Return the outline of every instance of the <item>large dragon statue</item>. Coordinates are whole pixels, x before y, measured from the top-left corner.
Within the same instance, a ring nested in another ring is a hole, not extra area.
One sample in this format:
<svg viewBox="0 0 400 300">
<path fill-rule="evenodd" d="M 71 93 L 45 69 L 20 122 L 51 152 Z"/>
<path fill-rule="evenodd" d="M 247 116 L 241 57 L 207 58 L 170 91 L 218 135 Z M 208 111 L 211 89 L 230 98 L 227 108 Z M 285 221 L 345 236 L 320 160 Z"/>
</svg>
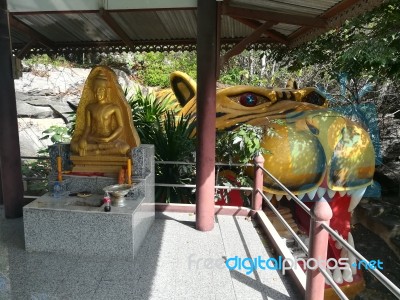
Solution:
<svg viewBox="0 0 400 300">
<path fill-rule="evenodd" d="M 354 122 L 332 109 L 328 109 L 328 102 L 324 96 L 314 88 L 297 89 L 292 86 L 284 89 L 271 89 L 249 86 L 234 86 L 216 90 L 216 129 L 221 130 L 233 130 L 244 123 L 252 125 L 272 128 L 278 134 L 265 136 L 262 141 L 262 146 L 269 151 L 264 156 L 265 160 L 264 167 L 310 207 L 316 199 L 323 197 L 329 201 L 334 214 L 330 224 L 341 236 L 354 246 L 354 242 L 350 228 L 351 214 L 361 199 L 367 187 L 371 184 L 375 168 L 375 157 L 374 148 L 368 133 L 362 125 Z M 196 84 L 187 74 L 180 72 L 175 72 L 170 75 L 171 88 L 181 108 L 179 115 L 192 117 L 195 122 L 196 104 Z M 349 297 L 353 297 L 365 287 L 361 271 L 353 268 L 348 270 L 333 270 L 332 275 L 335 281 Z M 269 199 L 276 201 L 283 199 L 290 200 L 289 196 L 274 182 L 264 176 L 264 191 Z M 340 258 L 345 257 L 354 262 L 355 258 L 330 237 L 328 249 L 328 257 Z M 309 228 L 309 216 L 299 208 L 295 210 L 296 221 L 307 235 Z M 327 299 L 333 297 L 334 291 L 327 284 L 325 295 Z M 165 96 L 168 91 L 162 91 L 159 96 Z M 283 120 L 278 122 L 273 120 Z"/>
</svg>

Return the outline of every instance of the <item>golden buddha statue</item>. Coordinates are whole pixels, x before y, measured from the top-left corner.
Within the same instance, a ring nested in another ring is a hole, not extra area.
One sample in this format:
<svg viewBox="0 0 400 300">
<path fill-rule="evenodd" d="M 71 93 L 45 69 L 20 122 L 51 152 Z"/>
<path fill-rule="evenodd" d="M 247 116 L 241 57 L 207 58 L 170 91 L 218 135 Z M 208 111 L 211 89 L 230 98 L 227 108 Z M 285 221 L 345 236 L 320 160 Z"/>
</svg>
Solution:
<svg viewBox="0 0 400 300">
<path fill-rule="evenodd" d="M 81 165 L 93 164 L 97 161 L 110 161 L 110 156 L 126 157 L 132 147 L 140 146 L 140 140 L 136 130 L 133 124 L 131 108 L 127 102 L 121 87 L 118 82 L 116 74 L 110 68 L 103 66 L 96 66 L 90 73 L 85 83 L 81 98 L 78 107 L 76 117 L 76 127 L 71 142 L 72 162 L 79 161 Z"/>
</svg>

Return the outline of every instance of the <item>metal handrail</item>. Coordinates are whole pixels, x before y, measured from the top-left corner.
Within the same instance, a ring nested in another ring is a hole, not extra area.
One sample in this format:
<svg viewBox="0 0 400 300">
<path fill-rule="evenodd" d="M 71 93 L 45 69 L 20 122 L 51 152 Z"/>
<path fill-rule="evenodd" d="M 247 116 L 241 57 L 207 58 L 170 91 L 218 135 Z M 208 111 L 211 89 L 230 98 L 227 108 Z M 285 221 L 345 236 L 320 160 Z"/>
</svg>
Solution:
<svg viewBox="0 0 400 300">
<path fill-rule="evenodd" d="M 344 248 L 352 253 L 359 261 L 363 261 L 364 262 L 368 265 L 370 264 L 369 260 L 368 260 L 364 257 L 354 248 L 345 240 L 338 234 L 329 226 L 323 223 L 320 225 L 330 234 L 335 237 L 336 241 L 340 241 L 339 242 Z M 395 285 L 384 275 L 378 270 L 375 268 L 367 268 L 367 270 L 373 274 L 375 278 L 376 278 L 387 288 L 398 298 L 400 299 L 400 288 L 399 288 Z"/>
<path fill-rule="evenodd" d="M 259 192 L 270 208 L 275 214 L 281 222 L 292 235 L 297 242 L 300 246 L 306 253 L 308 256 L 308 248 L 294 231 L 286 221 L 275 207 L 270 203 L 270 199 L 268 199 L 262 191 L 259 190 L 261 189 L 257 189 L 257 192 Z"/>
<path fill-rule="evenodd" d="M 259 188 L 257 190 L 274 213 L 286 228 L 292 235 L 303 250 L 309 255 L 307 246 L 303 243 L 299 237 L 270 202 L 270 201 Z M 370 262 L 366 259 L 329 226 L 322 222 L 322 227 L 331 235 L 347 250 L 351 252 L 358 260 L 369 264 Z M 267 170 L 263 167 L 259 165 L 255 165 L 259 168 L 284 190 L 311 218 L 314 218 L 310 209 L 303 202 Z M 366 269 L 370 272 L 387 288 L 398 298 L 400 299 L 400 289 L 395 285 L 388 278 L 375 268 Z M 331 285 L 341 299 L 347 299 L 347 298 L 325 270 L 319 268 L 319 269 L 325 278 Z M 183 184 L 166 184 L 160 183 L 154 185 L 159 186 L 172 187 L 193 188 L 197 185 Z M 190 165 L 194 165 L 197 163 L 191 162 L 167 161 L 156 161 L 155 164 L 169 164 Z M 253 191 L 253 188 L 247 187 L 237 187 L 215 186 L 216 189 L 237 190 Z M 243 167 L 250 166 L 254 166 L 253 164 L 221 163 L 215 163 L 215 165 L 226 166 L 238 166 Z M 25 156 L 21 156 L 21 159 L 50 159 L 46 156 L 38 157 Z M 45 178 L 34 177 L 36 178 L 26 178 L 29 180 L 44 180 L 48 178 Z"/>
<path fill-rule="evenodd" d="M 293 230 L 283 217 L 281 215 L 277 209 L 270 203 L 270 201 L 260 189 L 257 189 L 257 192 L 259 192 L 263 198 L 282 224 L 286 227 L 292 235 L 293 237 L 303 250 L 306 254 L 309 257 L 309 253 L 308 248 L 302 241 L 299 237 Z M 330 276 L 326 271 L 319 267 L 320 272 L 321 272 L 325 279 L 329 282 L 331 286 L 335 291 L 338 296 L 343 300 L 349 300 L 347 297 L 336 283 Z M 300 201 L 295 195 L 290 192 L 294 197 L 293 198 L 298 200 L 299 201 Z M 281 184 L 275 177 L 277 183 L 280 185 L 284 186 L 285 185 Z M 309 210 L 307 213 L 309 213 L 310 217 L 312 217 L 312 215 Z"/>
<path fill-rule="evenodd" d="M 21 156 L 21 160 L 25 160 L 26 158 L 26 160 L 31 159 L 46 160 L 51 158 L 48 156 Z"/>
<path fill-rule="evenodd" d="M 196 162 L 191 162 L 173 161 L 155 161 L 155 164 L 162 164 L 181 165 L 196 165 Z M 250 167 L 255 165 L 251 163 L 230 163 L 216 162 L 215 165 L 218 166 L 229 166 L 246 167 Z"/>
<path fill-rule="evenodd" d="M 300 199 L 298 199 L 296 195 L 295 195 L 285 186 L 268 171 L 263 167 L 258 165 L 257 167 L 261 169 L 265 173 L 274 181 L 286 192 L 292 197 L 292 198 L 309 216 L 313 218 L 310 208 L 305 205 Z"/>
<path fill-rule="evenodd" d="M 190 188 L 194 188 L 197 186 L 194 184 L 175 184 L 159 183 L 155 183 L 155 186 L 166 187 L 171 187 Z M 233 187 L 225 186 L 215 186 L 215 189 L 219 189 L 234 190 L 253 191 L 253 188 L 249 187 L 237 187 L 231 186 Z"/>
<path fill-rule="evenodd" d="M 360 261 L 362 261 L 369 265 L 370 264 L 369 260 L 365 259 L 358 251 L 349 244 L 338 234 L 328 225 L 322 222 L 321 226 L 341 244 L 345 249 L 349 251 Z M 400 288 L 399 288 L 377 269 L 367 268 L 368 271 L 376 278 L 398 298 L 400 299 Z M 286 192 L 290 195 L 295 202 L 306 212 L 308 213 L 310 217 L 314 219 L 313 213 L 311 215 L 311 210 L 300 200 L 285 186 L 268 171 L 263 167 L 259 165 L 254 166 L 260 168 L 265 173 Z M 348 299 L 334 281 L 330 277 L 328 273 L 325 270 L 321 272 L 334 289 L 338 296 L 344 299 Z M 272 210 L 278 217 L 285 227 L 290 227 L 277 210 Z M 267 204 L 270 204 L 268 199 L 260 189 L 256 191 L 260 193 L 264 200 L 267 199 Z M 301 241 L 300 238 L 296 239 L 297 234 L 293 230 L 289 230 L 295 239 Z M 308 249 L 302 242 L 298 244 L 304 249 L 304 246 L 307 250 L 305 251 L 308 255 Z M 318 269 L 321 271 L 321 268 Z"/>
</svg>

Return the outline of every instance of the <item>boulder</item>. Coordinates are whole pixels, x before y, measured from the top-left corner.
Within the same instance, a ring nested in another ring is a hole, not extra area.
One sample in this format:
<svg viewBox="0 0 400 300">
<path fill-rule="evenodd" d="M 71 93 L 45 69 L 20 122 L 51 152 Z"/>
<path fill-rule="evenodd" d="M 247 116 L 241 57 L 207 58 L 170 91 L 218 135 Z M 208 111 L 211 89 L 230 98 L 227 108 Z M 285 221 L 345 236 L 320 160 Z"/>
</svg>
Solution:
<svg viewBox="0 0 400 300">
<path fill-rule="evenodd" d="M 17 101 L 17 113 L 18 117 L 38 118 L 39 119 L 48 118 L 52 118 L 53 116 L 53 111 L 51 108 L 47 107 L 41 107 L 33 106 L 27 103 L 19 101 Z"/>
<path fill-rule="evenodd" d="M 37 150 L 46 148 L 53 143 L 48 139 L 42 140 L 40 139 L 44 136 L 43 131 L 47 129 L 53 125 L 57 125 L 61 126 L 65 125 L 64 121 L 60 118 L 44 119 L 22 118 L 18 118 L 20 148 L 21 156 L 38 156 Z"/>
</svg>

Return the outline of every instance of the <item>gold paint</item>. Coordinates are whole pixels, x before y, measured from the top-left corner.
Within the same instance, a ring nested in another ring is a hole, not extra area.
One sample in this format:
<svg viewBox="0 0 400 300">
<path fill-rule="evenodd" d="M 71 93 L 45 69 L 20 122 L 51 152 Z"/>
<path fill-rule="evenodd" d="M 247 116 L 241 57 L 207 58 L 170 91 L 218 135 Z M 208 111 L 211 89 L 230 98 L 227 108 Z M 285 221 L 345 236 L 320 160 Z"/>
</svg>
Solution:
<svg viewBox="0 0 400 300">
<path fill-rule="evenodd" d="M 77 111 L 76 120 L 76 127 L 71 142 L 71 149 L 73 154 L 85 157 L 88 156 L 96 156 L 103 157 L 106 161 L 108 156 L 126 156 L 130 149 L 140 145 L 140 139 L 133 125 L 131 109 L 117 80 L 117 76 L 110 68 L 103 66 L 99 66 L 92 69 L 85 83 Z M 103 160 L 100 158 L 94 160 Z"/>
<path fill-rule="evenodd" d="M 334 191 L 350 190 L 366 186 L 371 184 L 375 166 L 375 155 L 371 140 L 366 130 L 360 125 L 353 122 L 336 112 L 327 110 L 328 102 L 315 88 L 291 89 L 267 89 L 259 87 L 245 86 L 235 86 L 216 90 L 216 110 L 217 114 L 216 125 L 217 130 L 232 129 L 242 123 L 274 129 L 278 135 L 271 136 L 265 135 L 262 141 L 263 147 L 273 153 L 264 155 L 265 161 L 264 166 L 285 185 L 295 193 L 304 193 L 312 190 L 320 185 L 326 173 L 328 177 L 328 187 Z M 179 102 L 185 104 L 178 115 L 185 116 L 196 114 L 196 85 L 190 77 L 181 72 L 174 72 L 171 76 L 171 82 L 178 79 L 185 84 L 179 84 L 174 87 L 175 91 L 184 85 L 184 90 L 175 94 L 180 97 Z M 242 105 L 239 101 L 241 95 L 251 93 L 263 99 L 256 106 L 250 107 Z M 278 194 L 285 193 L 266 177 L 264 187 L 267 192 Z M 308 97 L 317 95 L 321 101 L 320 105 L 308 103 Z M 278 125 L 271 121 L 279 119 L 284 121 L 284 125 Z M 247 174 L 252 174 L 251 167 Z"/>
<path fill-rule="evenodd" d="M 363 279 L 356 282 L 344 284 L 339 286 L 344 293 L 350 300 L 354 299 L 357 295 L 365 289 L 365 283 L 364 279 Z M 324 300 L 337 300 L 341 299 L 339 297 L 336 293 L 333 288 L 329 287 L 325 288 L 324 295 Z"/>
</svg>

